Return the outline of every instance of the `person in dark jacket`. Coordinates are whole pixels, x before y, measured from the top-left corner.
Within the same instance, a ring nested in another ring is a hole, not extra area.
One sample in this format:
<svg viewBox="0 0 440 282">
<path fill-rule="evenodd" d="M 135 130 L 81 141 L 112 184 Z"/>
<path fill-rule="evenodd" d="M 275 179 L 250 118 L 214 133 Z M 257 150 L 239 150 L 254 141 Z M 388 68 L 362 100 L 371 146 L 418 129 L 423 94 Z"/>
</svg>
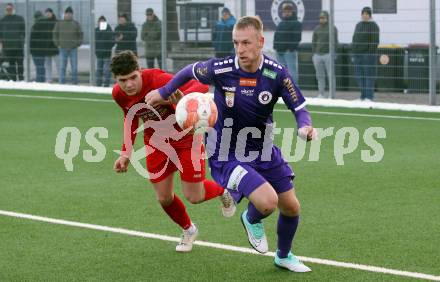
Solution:
<svg viewBox="0 0 440 282">
<path fill-rule="evenodd" d="M 319 99 L 320 98 L 330 97 L 325 95 L 326 77 L 326 71 L 329 78 L 331 70 L 330 67 L 331 60 L 335 60 L 330 56 L 330 29 L 328 21 L 329 15 L 327 11 L 321 11 L 319 18 L 319 25 L 314 29 L 312 39 L 312 48 L 313 56 L 312 58 L 316 73 L 316 77 L 318 84 Z M 333 34 L 335 46 L 336 48 L 338 41 L 337 28 L 333 25 Z M 336 81 L 333 75 L 333 91 L 335 91 Z"/>
<path fill-rule="evenodd" d="M 98 27 L 95 28 L 95 54 L 97 59 L 96 78 L 96 86 L 100 86 L 109 87 L 111 75 L 109 66 L 111 59 L 112 49 L 115 43 L 114 38 L 113 31 L 111 27 L 104 16 L 100 16 L 98 20 Z"/>
<path fill-rule="evenodd" d="M 298 69 L 297 65 L 298 56 L 297 51 L 299 43 L 302 37 L 302 24 L 298 21 L 296 11 L 294 11 L 293 3 L 287 2 L 282 5 L 282 20 L 278 25 L 275 32 L 274 37 L 274 49 L 276 52 L 278 62 L 286 66 L 295 82 L 296 84 L 298 81 Z"/>
<path fill-rule="evenodd" d="M 0 40 L 2 47 L 3 54 L 4 58 L 9 64 L 8 72 L 14 81 L 19 80 L 24 80 L 23 71 L 24 50 L 25 32 L 25 22 L 23 17 L 15 14 L 14 4 L 8 3 L 5 8 L 5 15 L 0 21 Z"/>
<path fill-rule="evenodd" d="M 73 19 L 73 10 L 70 6 L 65 9 L 64 16 L 64 20 L 57 22 L 54 28 L 53 33 L 53 40 L 55 44 L 59 49 L 60 63 L 59 80 L 60 84 L 64 84 L 68 60 L 70 57 L 70 64 L 73 84 L 78 84 L 78 47 L 82 44 L 83 40 L 83 34 L 81 26 L 77 21 Z"/>
<path fill-rule="evenodd" d="M 371 101 L 374 97 L 374 88 L 377 66 L 377 50 L 379 43 L 379 35 L 380 31 L 378 26 L 372 19 L 372 11 L 370 7 L 363 7 L 361 14 L 362 20 L 356 25 L 352 42 L 352 61 L 355 67 L 355 74 L 358 86 L 361 92 L 360 100 Z"/>
<path fill-rule="evenodd" d="M 118 17 L 118 24 L 115 29 L 116 51 L 118 53 L 124 50 L 132 50 L 137 56 L 137 48 L 136 43 L 137 33 L 137 29 L 133 23 L 128 21 L 128 16 L 125 14 L 120 14 Z"/>
<path fill-rule="evenodd" d="M 222 17 L 216 24 L 213 30 L 212 39 L 216 57 L 220 58 L 235 54 L 234 53 L 234 47 L 232 37 L 232 33 L 233 27 L 236 22 L 235 17 L 231 13 L 229 9 L 225 7 L 222 11 Z"/>
<path fill-rule="evenodd" d="M 162 67 L 161 56 L 162 55 L 161 50 L 161 22 L 155 14 L 153 8 L 146 8 L 146 20 L 142 27 L 141 38 L 143 42 L 144 40 L 145 46 L 145 56 L 148 69 L 149 68 L 154 68 L 154 63 L 156 58 L 158 64 L 159 69 Z"/>
<path fill-rule="evenodd" d="M 45 11 L 45 31 L 44 35 L 45 43 L 45 66 L 46 82 L 51 83 L 53 78 L 53 62 L 56 62 L 55 57 L 59 52 L 57 47 L 54 43 L 52 33 L 57 21 L 57 19 L 52 9 L 48 7 Z"/>
<path fill-rule="evenodd" d="M 45 29 L 46 28 L 42 12 L 37 10 L 34 15 L 34 23 L 31 29 L 30 36 L 30 51 L 36 70 L 36 82 L 45 82 L 45 69 L 44 65 L 45 59 L 45 41 L 44 37 Z"/>
</svg>

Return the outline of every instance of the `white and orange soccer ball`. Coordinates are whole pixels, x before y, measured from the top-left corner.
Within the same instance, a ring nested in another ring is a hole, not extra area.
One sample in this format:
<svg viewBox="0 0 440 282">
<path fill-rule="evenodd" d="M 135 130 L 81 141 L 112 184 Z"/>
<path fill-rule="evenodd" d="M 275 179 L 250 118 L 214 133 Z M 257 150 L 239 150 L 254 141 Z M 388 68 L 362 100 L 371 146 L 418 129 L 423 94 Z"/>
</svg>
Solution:
<svg viewBox="0 0 440 282">
<path fill-rule="evenodd" d="M 212 128 L 216 122 L 218 115 L 218 111 L 216 106 L 212 98 L 207 94 L 197 92 L 193 92 L 186 95 L 178 102 L 175 112 L 177 124 L 184 130 L 192 127 L 195 133 L 201 133 L 205 132 L 208 128 Z"/>
</svg>

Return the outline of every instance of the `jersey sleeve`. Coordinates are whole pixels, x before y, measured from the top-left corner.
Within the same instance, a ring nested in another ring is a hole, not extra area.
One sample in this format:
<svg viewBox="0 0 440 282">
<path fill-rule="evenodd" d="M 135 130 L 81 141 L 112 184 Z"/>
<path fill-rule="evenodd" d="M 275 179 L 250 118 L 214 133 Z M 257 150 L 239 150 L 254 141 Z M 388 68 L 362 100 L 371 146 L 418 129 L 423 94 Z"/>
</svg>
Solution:
<svg viewBox="0 0 440 282">
<path fill-rule="evenodd" d="M 292 112 L 295 116 L 298 128 L 305 126 L 311 125 L 311 120 L 310 115 L 306 108 L 306 101 L 300 90 L 295 83 L 288 72 L 284 69 L 280 77 L 281 91 L 281 96 L 283 100 L 286 105 Z"/>
<path fill-rule="evenodd" d="M 128 111 L 129 110 L 125 109 L 123 100 L 121 97 L 119 86 L 116 85 L 113 89 L 112 92 L 112 96 L 115 101 L 122 110 L 123 112 L 123 139 L 121 149 L 121 155 L 125 156 L 130 157 L 132 149 L 132 145 L 134 144 L 136 136 L 136 131 L 139 125 L 139 118 L 136 116 L 134 116 L 131 122 L 131 125 L 129 130 L 127 127 L 127 117 Z M 131 139 L 127 139 L 127 140 L 131 141 L 131 146 L 126 146 L 125 140 L 126 140 L 127 137 Z"/>
<path fill-rule="evenodd" d="M 196 79 L 203 84 L 212 84 L 213 80 L 212 63 L 214 59 L 209 60 L 204 62 L 198 62 L 189 65 L 185 67 L 175 75 L 173 79 L 167 83 L 164 87 L 159 88 L 159 92 L 163 99 L 167 99 L 174 91 L 192 79 Z"/>
<path fill-rule="evenodd" d="M 130 157 L 131 156 L 132 148 L 136 138 L 136 131 L 139 125 L 139 118 L 135 115 L 132 120 L 130 128 L 128 128 L 127 117 L 128 111 L 124 110 L 124 118 L 123 133 L 124 131 L 123 138 L 123 142 L 121 152 L 122 150 L 121 155 L 126 155 L 124 156 Z M 127 142 L 131 142 L 131 144 L 129 143 Z"/>
<path fill-rule="evenodd" d="M 287 107 L 294 113 L 305 107 L 306 103 L 305 99 L 300 90 L 294 82 L 289 73 L 284 69 L 282 73 L 279 77 L 279 82 L 281 85 L 281 92 L 280 94 Z"/>
</svg>

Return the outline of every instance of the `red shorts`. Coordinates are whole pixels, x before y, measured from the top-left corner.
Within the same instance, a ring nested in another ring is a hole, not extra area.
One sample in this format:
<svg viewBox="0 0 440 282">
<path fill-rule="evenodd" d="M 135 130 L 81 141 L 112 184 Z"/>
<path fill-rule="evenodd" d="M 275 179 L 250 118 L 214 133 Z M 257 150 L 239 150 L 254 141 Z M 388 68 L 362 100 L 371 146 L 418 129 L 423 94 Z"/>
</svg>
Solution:
<svg viewBox="0 0 440 282">
<path fill-rule="evenodd" d="M 180 147 L 173 147 L 177 155 L 177 159 L 173 158 L 161 151 L 156 149 L 154 152 L 149 154 L 146 159 L 146 163 L 149 174 L 150 182 L 155 183 L 160 182 L 176 171 L 180 171 L 181 180 L 194 183 L 197 182 L 201 182 L 205 180 L 205 168 L 204 149 L 204 145 L 202 144 L 193 150 L 190 146 Z M 180 170 L 178 165 L 180 162 Z"/>
</svg>

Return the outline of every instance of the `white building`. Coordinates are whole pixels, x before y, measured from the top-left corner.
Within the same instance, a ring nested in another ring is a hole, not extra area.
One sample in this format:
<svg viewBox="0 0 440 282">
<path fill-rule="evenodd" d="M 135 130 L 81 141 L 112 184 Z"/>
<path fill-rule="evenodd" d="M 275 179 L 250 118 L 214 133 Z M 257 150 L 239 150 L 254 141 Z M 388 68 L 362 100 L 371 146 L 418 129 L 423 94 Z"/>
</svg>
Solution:
<svg viewBox="0 0 440 282">
<path fill-rule="evenodd" d="M 404 46 L 413 43 L 429 43 L 429 16 L 430 0 L 380 0 L 384 5 L 386 1 L 392 6 L 395 1 L 395 12 L 389 13 L 374 13 L 373 0 L 334 0 L 335 24 L 339 31 L 339 41 L 342 43 L 350 43 L 353 35 L 355 25 L 360 19 L 360 14 L 363 7 L 368 6 L 373 7 L 373 18 L 378 24 L 380 28 L 380 40 L 381 44 L 394 44 Z M 185 0 L 178 3 L 219 3 L 230 9 L 237 18 L 242 15 L 254 15 L 259 14 L 263 11 L 258 11 L 258 0 L 244 0 L 240 1 L 228 0 Z M 154 9 L 159 18 L 162 18 L 162 0 L 153 0 L 148 2 L 140 0 L 132 0 L 132 19 L 139 27 L 145 20 L 145 10 L 148 6 Z M 117 0 L 95 0 L 95 10 L 96 18 L 102 14 L 106 15 L 110 22 L 116 23 L 117 19 L 116 12 Z M 302 4 L 306 12 L 312 1 L 316 7 L 317 0 L 292 0 L 299 8 Z M 436 13 L 437 21 L 436 29 L 437 31 L 437 42 L 440 42 L 440 3 L 437 1 Z M 266 43 L 266 48 L 270 49 L 273 42 L 273 31 L 265 31 Z M 312 31 L 306 29 L 303 33 L 303 38 L 302 42 L 311 42 L 312 35 Z M 263 0 L 272 7 L 286 1 L 274 0 Z M 329 10 L 330 0 L 322 0 L 321 4 L 321 8 L 325 10 Z M 243 2 L 246 10 L 242 12 Z M 198 19 L 202 22 L 204 18 Z"/>
</svg>

